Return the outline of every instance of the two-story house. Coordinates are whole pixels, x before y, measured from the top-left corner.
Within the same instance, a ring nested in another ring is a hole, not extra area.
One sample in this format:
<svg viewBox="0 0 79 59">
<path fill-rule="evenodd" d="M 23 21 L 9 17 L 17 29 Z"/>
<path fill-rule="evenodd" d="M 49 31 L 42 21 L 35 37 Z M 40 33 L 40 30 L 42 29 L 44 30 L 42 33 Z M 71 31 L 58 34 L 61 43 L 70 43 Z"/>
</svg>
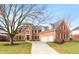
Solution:
<svg viewBox="0 0 79 59">
<path fill-rule="evenodd" d="M 29 23 L 25 25 L 16 36 L 18 40 L 30 40 L 34 41 L 37 40 L 35 41 L 39 40 L 39 34 L 42 30 L 42 26 L 34 26 L 33 24 L 29 24 Z"/>
<path fill-rule="evenodd" d="M 70 31 L 65 21 L 64 20 L 60 20 L 60 21 L 55 22 L 57 23 L 51 24 L 47 27 L 50 29 L 43 32 L 41 32 L 39 36 L 40 36 L 40 40 L 42 41 L 49 42 L 53 41 L 56 42 L 60 42 L 58 43 L 65 41 L 69 41 L 69 35 Z"/>
<path fill-rule="evenodd" d="M 59 20 L 61 21 L 57 21 L 57 22 L 53 24 L 49 24 L 47 27 L 41 26 L 35 26 L 32 24 L 26 24 L 21 30 L 21 32 L 16 35 L 18 38 L 18 39 L 23 40 L 33 40 L 34 41 L 39 40 L 44 42 L 48 42 L 52 41 L 57 42 L 69 41 L 69 34 L 70 32 L 68 27 L 65 21 L 63 20 Z"/>
</svg>

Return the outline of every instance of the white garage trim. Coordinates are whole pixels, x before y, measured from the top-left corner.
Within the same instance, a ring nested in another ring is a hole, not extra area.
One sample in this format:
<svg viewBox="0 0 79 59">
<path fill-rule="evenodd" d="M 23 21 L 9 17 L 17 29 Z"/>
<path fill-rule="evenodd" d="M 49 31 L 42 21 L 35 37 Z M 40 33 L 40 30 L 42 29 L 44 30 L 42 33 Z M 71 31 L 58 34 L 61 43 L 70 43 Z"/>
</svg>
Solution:
<svg viewBox="0 0 79 59">
<path fill-rule="evenodd" d="M 53 42 L 54 41 L 54 37 L 52 36 L 44 36 L 46 37 L 41 37 L 41 41 L 44 42 Z"/>
</svg>

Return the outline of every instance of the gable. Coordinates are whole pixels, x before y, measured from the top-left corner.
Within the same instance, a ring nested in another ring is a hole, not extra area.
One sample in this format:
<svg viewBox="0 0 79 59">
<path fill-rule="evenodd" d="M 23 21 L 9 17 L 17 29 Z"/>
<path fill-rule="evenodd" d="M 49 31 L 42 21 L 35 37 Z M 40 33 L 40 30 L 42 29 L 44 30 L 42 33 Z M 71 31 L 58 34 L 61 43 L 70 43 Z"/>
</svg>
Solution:
<svg viewBox="0 0 79 59">
<path fill-rule="evenodd" d="M 57 29 L 64 30 L 68 30 L 69 32 L 69 28 L 65 21 L 60 22 L 62 23 L 57 27 Z"/>
<path fill-rule="evenodd" d="M 23 30 L 22 28 L 23 31 L 27 29 L 31 30 L 32 28 L 32 26 L 31 25 L 28 25 L 24 26 Z"/>
</svg>

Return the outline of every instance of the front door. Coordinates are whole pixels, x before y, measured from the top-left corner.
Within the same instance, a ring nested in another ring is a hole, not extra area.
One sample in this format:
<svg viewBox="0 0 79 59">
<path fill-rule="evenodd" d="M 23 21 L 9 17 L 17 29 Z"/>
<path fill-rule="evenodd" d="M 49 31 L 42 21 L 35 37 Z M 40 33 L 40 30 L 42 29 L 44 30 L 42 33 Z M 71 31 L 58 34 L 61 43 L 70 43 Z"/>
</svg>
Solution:
<svg viewBox="0 0 79 59">
<path fill-rule="evenodd" d="M 29 35 L 27 35 L 27 40 L 29 40 Z"/>
</svg>

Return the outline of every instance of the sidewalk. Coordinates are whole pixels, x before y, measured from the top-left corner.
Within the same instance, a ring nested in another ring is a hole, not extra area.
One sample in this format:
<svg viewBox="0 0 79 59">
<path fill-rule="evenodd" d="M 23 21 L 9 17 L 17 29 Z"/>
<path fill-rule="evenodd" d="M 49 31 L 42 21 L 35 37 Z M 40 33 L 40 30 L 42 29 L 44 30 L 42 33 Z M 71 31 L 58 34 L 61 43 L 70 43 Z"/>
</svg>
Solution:
<svg viewBox="0 0 79 59">
<path fill-rule="evenodd" d="M 58 52 L 57 52 L 46 44 L 47 43 L 41 42 L 32 42 L 32 54 L 58 54 Z"/>
</svg>

